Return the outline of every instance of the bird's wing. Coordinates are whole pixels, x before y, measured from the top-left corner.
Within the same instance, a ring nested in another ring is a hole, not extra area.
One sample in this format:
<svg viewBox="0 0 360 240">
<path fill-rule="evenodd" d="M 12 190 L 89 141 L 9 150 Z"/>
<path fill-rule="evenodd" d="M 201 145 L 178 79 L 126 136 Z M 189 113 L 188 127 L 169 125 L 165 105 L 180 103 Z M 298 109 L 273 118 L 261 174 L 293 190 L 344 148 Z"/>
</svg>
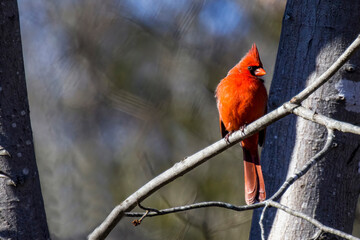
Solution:
<svg viewBox="0 0 360 240">
<path fill-rule="evenodd" d="M 225 127 L 223 122 L 222 121 L 221 117 L 219 115 L 220 130 L 222 138 L 224 138 L 228 133 L 228 132 Z"/>
</svg>

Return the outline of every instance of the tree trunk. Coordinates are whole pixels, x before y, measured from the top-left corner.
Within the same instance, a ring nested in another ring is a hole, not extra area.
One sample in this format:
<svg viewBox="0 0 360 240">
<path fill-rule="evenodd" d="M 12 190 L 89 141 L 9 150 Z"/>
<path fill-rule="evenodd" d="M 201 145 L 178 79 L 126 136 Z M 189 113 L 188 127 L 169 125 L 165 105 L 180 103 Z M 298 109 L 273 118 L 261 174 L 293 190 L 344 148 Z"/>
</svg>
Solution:
<svg viewBox="0 0 360 240">
<path fill-rule="evenodd" d="M 38 172 L 35 159 L 34 148 L 31 128 L 23 62 L 17 1 L 11 0 L 0 0 L 0 94 L 0 171 L 1 175 L 0 182 L 0 239 L 49 239 L 49 235 L 41 192 Z"/>
<path fill-rule="evenodd" d="M 360 32 L 360 2 L 347 0 L 343 1 L 319 1 L 307 0 L 301 1 L 289 0 L 284 14 L 282 31 L 275 70 L 270 92 L 269 105 L 271 111 L 286 101 L 313 81 L 329 67 L 355 38 Z M 351 233 L 355 214 L 356 205 L 360 189 L 359 161 L 360 157 L 360 136 L 336 132 L 335 143 L 333 147 L 318 164 L 289 188 L 281 200 L 282 204 L 311 216 L 328 226 Z M 262 156 L 262 161 L 268 196 L 272 195 L 289 175 L 302 166 L 321 149 L 326 140 L 327 131 L 325 127 L 294 116 L 290 116 L 274 124 L 267 129 L 267 136 Z M 340 120 L 360 125 L 360 54 L 356 53 L 339 71 L 330 81 L 310 96 L 302 105 L 324 115 Z M 272 209 L 266 212 L 264 220 L 265 232 L 269 239 L 309 239 L 318 231 L 312 224 L 283 212 Z M 255 211 L 250 238 L 260 240 L 259 217 L 261 210 Z"/>
</svg>

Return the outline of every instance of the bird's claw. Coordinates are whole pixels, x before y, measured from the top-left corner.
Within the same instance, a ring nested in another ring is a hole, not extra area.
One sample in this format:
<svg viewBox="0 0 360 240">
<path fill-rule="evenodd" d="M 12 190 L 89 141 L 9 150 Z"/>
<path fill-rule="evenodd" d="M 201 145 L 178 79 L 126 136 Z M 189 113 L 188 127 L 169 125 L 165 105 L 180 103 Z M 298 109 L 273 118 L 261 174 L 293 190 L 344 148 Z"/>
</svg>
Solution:
<svg viewBox="0 0 360 240">
<path fill-rule="evenodd" d="M 226 143 L 230 144 L 229 138 L 230 136 L 233 132 L 234 131 L 231 131 L 227 133 L 224 138 L 226 142 Z"/>
<path fill-rule="evenodd" d="M 243 134 L 244 132 L 245 127 L 246 129 L 247 124 L 246 122 L 244 125 L 239 128 L 239 131 L 240 129 Z"/>
</svg>

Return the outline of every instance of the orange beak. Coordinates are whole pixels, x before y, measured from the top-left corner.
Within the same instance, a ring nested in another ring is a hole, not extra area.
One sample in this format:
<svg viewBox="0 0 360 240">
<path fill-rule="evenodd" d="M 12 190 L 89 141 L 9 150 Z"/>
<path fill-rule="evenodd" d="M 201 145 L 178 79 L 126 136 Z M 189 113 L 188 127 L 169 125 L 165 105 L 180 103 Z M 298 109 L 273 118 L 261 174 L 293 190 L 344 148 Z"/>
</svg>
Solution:
<svg viewBox="0 0 360 240">
<path fill-rule="evenodd" d="M 257 68 L 254 73 L 256 77 L 257 76 L 262 76 L 266 74 L 266 71 L 262 68 Z"/>
</svg>

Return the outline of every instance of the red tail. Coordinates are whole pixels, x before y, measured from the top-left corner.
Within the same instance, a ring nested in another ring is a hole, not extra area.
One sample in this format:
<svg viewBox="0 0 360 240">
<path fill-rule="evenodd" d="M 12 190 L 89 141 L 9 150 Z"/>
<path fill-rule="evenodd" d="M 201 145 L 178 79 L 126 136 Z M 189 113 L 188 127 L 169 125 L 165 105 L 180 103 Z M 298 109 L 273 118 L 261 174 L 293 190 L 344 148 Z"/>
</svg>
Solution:
<svg viewBox="0 0 360 240">
<path fill-rule="evenodd" d="M 260 163 L 259 155 L 258 154 L 258 150 L 254 151 L 251 151 L 243 147 L 244 166 L 245 184 L 245 200 L 247 204 L 252 204 L 258 201 L 264 201 L 266 198 L 266 194 L 264 181 Z"/>
</svg>

